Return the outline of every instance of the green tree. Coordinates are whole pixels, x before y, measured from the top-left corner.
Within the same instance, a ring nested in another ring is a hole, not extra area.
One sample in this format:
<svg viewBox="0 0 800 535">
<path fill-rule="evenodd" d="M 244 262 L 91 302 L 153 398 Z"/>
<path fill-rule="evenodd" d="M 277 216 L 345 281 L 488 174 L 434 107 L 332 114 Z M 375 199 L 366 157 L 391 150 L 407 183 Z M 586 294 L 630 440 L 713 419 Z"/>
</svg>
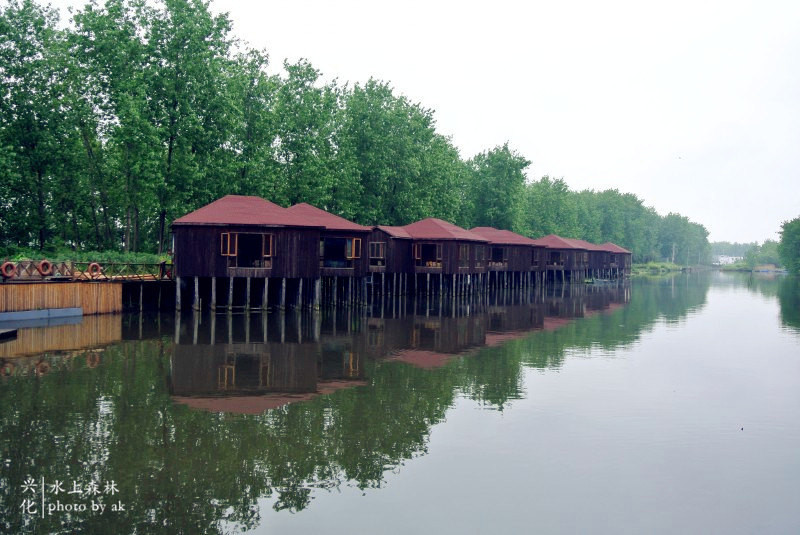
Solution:
<svg viewBox="0 0 800 535">
<path fill-rule="evenodd" d="M 578 237 L 578 218 L 575 195 L 563 179 L 552 179 L 545 175 L 539 181 L 535 181 L 526 185 L 524 193 L 524 206 L 522 220 L 520 227 L 523 234 L 536 238 L 551 234 L 557 234 L 567 237 Z"/>
<path fill-rule="evenodd" d="M 474 215 L 472 223 L 476 226 L 490 226 L 502 229 L 519 230 L 521 226 L 520 217 L 525 181 L 524 171 L 531 163 L 522 156 L 509 148 L 508 143 L 474 156 L 468 163 L 472 172 L 471 185 Z"/>
<path fill-rule="evenodd" d="M 780 241 L 778 247 L 778 252 L 783 264 L 789 272 L 796 274 L 800 274 L 800 216 L 790 221 L 783 222 L 782 227 Z"/>
<path fill-rule="evenodd" d="M 64 164 L 65 156 L 72 134 L 60 106 L 65 90 L 64 69 L 64 34 L 57 29 L 58 13 L 49 7 L 42 7 L 29 0 L 12 0 L 0 14 L 0 132 L 0 146 L 5 149 L 4 161 L 10 166 L 3 173 L 8 181 L 4 187 L 8 196 L 3 198 L 3 204 L 9 214 L 13 214 L 13 226 L 9 230 L 10 238 L 19 244 L 44 249 L 48 244 L 57 221 L 57 214 L 51 209 L 58 184 L 54 183 L 53 174 Z"/>
</svg>

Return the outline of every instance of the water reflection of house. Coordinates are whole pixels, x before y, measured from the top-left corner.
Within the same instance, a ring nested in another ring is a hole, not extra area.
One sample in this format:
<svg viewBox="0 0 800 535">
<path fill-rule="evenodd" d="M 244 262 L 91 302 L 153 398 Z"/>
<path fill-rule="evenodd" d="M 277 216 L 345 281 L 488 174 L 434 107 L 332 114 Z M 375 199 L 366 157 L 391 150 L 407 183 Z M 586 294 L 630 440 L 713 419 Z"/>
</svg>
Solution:
<svg viewBox="0 0 800 535">
<path fill-rule="evenodd" d="M 284 342 L 213 344 L 176 344 L 172 357 L 170 379 L 170 391 L 174 400 L 192 407 L 221 412 L 255 413 L 299 401 L 303 401 L 344 388 L 363 385 L 363 358 L 345 335 L 338 345 L 329 340 L 298 342 Z"/>
<path fill-rule="evenodd" d="M 485 345 L 493 347 L 514 339 L 525 337 L 532 331 L 543 328 L 544 322 L 544 307 L 540 304 L 531 304 L 527 305 L 497 306 L 490 307 L 487 313 L 487 329 Z"/>
</svg>

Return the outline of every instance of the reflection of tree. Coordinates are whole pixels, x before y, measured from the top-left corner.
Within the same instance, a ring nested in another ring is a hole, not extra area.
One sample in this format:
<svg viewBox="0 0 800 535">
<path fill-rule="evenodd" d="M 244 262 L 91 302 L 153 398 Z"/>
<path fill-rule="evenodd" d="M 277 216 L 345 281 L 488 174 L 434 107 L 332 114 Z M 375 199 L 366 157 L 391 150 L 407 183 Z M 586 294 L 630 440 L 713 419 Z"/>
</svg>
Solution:
<svg viewBox="0 0 800 535">
<path fill-rule="evenodd" d="M 308 507 L 315 489 L 352 485 L 363 489 L 383 486 L 385 472 L 426 451 L 431 427 L 442 421 L 459 394 L 501 410 L 523 394 L 523 366 L 542 368 L 559 367 L 570 349 L 627 346 L 659 318 L 677 322 L 688 311 L 704 303 L 708 280 L 697 285 L 645 284 L 635 286 L 629 306 L 619 306 L 625 295 L 612 297 L 587 290 L 530 307 L 523 305 L 504 317 L 495 317 L 488 334 L 506 333 L 510 341 L 496 348 L 468 349 L 470 354 L 431 371 L 391 360 L 363 359 L 363 374 L 369 386 L 351 388 L 254 415 L 222 414 L 196 411 L 172 401 L 167 380 L 174 345 L 161 339 L 122 343 L 107 348 L 101 366 L 89 370 L 82 359 L 42 377 L 11 377 L 0 386 L 0 404 L 8 408 L 0 418 L 0 452 L 7 463 L 0 477 L 1 532 L 215 533 L 237 526 L 248 529 L 260 524 L 258 498 L 272 497 L 275 509 L 298 511 Z M 26 526 L 19 510 L 22 483 L 28 475 L 47 479 L 115 481 L 121 493 L 116 497 L 128 506 L 124 513 L 57 515 L 34 519 Z M 325 354 L 342 351 L 367 353 L 375 348 L 367 340 L 384 341 L 397 336 L 374 337 L 364 321 L 351 342 L 323 341 Z M 565 315 L 559 329 L 544 330 L 544 310 Z M 470 316 L 470 322 L 490 322 L 489 314 Z M 413 328 L 413 321 L 391 323 Z M 531 314 L 521 323 L 520 316 L 525 309 Z M 575 313 L 584 316 L 580 321 L 568 318 Z M 535 332 L 523 334 L 527 323 Z"/>
<path fill-rule="evenodd" d="M 793 276 L 788 276 L 781 279 L 777 294 L 780 305 L 781 318 L 784 325 L 800 332 L 800 278 Z"/>
<path fill-rule="evenodd" d="M 782 323 L 789 328 L 800 330 L 800 278 L 795 276 L 770 273 L 751 273 L 747 274 L 726 274 L 722 280 L 728 284 L 739 287 L 744 286 L 751 291 L 770 298 L 777 297 L 779 304 Z"/>
</svg>

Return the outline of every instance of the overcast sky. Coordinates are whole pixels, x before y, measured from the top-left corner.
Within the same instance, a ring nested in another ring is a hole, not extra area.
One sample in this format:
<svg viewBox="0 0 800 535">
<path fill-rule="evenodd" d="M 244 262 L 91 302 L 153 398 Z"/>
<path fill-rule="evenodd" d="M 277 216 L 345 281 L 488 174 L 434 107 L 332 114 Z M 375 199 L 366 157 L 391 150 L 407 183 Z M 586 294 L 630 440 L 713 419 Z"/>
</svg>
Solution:
<svg viewBox="0 0 800 535">
<path fill-rule="evenodd" d="M 527 177 L 534 180 L 546 175 L 564 178 L 572 189 L 615 189 L 636 194 L 660 213 L 677 212 L 707 226 L 712 241 L 760 241 L 777 238 L 781 222 L 800 216 L 800 2 L 675 1 L 665 2 L 552 1 L 541 2 L 405 0 L 401 2 L 345 0 L 215 1 L 211 10 L 230 13 L 234 34 L 256 48 L 266 48 L 276 69 L 285 60 L 307 59 L 329 79 L 355 83 L 374 78 L 390 82 L 397 92 L 435 111 L 438 132 L 450 136 L 465 158 L 508 141 L 511 147 L 532 161 Z M 76 1 L 58 0 L 53 5 L 83 5 Z"/>
</svg>

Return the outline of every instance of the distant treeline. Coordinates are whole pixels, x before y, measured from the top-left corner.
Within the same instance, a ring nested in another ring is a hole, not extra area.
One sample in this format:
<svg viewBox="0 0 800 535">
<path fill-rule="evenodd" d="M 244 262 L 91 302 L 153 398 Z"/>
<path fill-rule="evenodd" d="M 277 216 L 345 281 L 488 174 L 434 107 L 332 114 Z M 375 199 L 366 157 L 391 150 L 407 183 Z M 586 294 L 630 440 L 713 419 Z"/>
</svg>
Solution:
<svg viewBox="0 0 800 535">
<path fill-rule="evenodd" d="M 66 29 L 58 24 L 58 12 L 29 0 L 10 0 L 0 15 L 0 256 L 21 248 L 160 252 L 166 248 L 170 221 L 227 193 L 258 195 L 284 206 L 305 201 L 364 224 L 402 224 L 433 215 L 466 227 L 489 225 L 537 237 L 551 233 L 598 242 L 612 241 L 633 251 L 635 261 L 667 259 L 682 264 L 708 261 L 707 229 L 678 214 L 659 215 L 636 196 L 616 190 L 572 192 L 561 178 L 527 179 L 525 171 L 531 162 L 504 144 L 464 160 L 449 138 L 436 131 L 433 111 L 398 94 L 387 83 L 371 80 L 363 84 L 323 83 L 319 73 L 307 60 L 285 65 L 280 75 L 269 74 L 267 52 L 250 49 L 234 39 L 227 16 L 214 16 L 201 0 L 112 0 L 77 11 Z"/>
</svg>

